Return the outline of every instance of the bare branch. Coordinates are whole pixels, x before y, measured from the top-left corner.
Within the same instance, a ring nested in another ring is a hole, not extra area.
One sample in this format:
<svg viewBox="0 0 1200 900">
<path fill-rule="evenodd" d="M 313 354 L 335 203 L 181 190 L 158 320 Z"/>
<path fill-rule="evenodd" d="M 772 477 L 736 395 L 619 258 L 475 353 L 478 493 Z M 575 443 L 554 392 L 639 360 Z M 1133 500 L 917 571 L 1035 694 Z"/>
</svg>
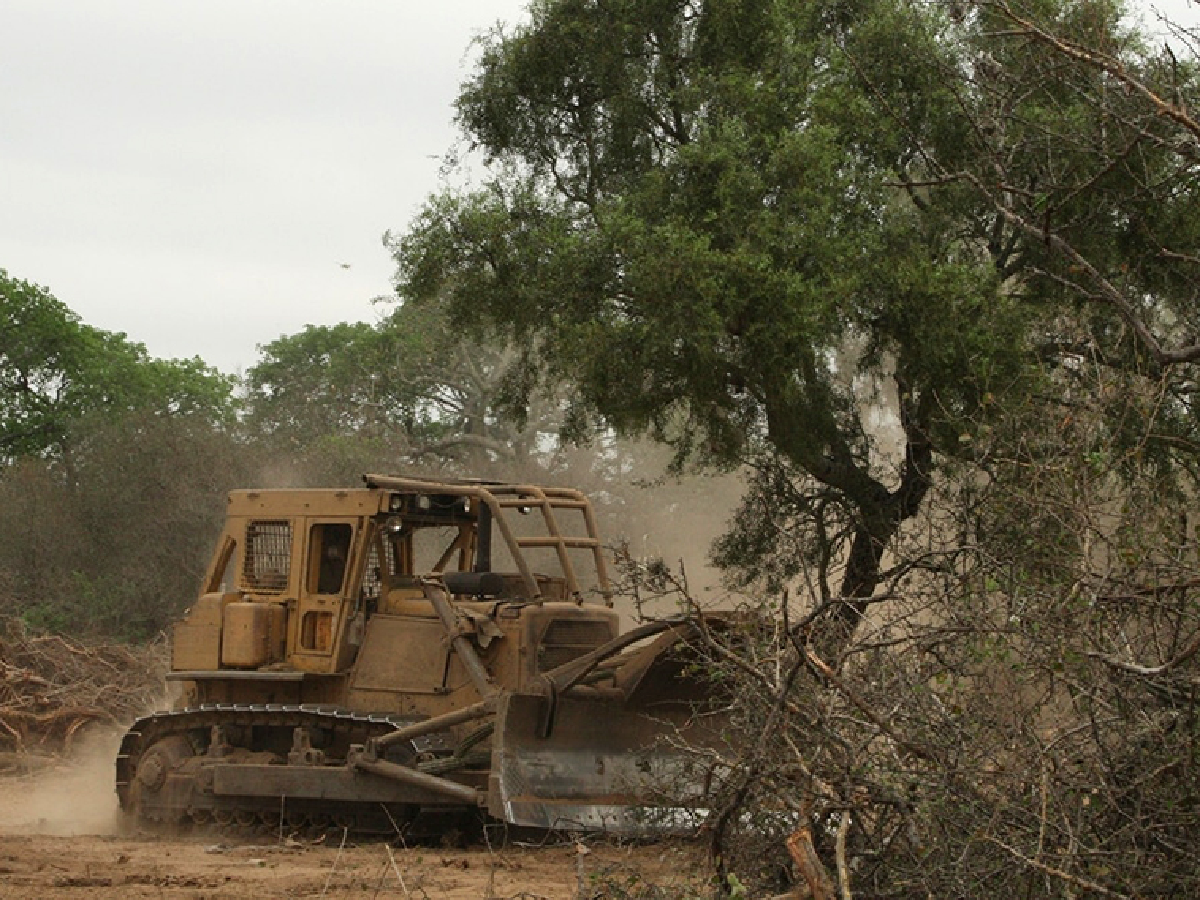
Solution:
<svg viewBox="0 0 1200 900">
<path fill-rule="evenodd" d="M 1126 662 L 1098 652 L 1088 652 L 1088 656 L 1099 660 L 1113 667 L 1136 675 L 1152 677 L 1165 674 L 1192 658 L 1200 651 L 1200 633 L 1198 633 L 1178 655 L 1158 666 L 1145 666 Z"/>
<path fill-rule="evenodd" d="M 1105 897 L 1117 898 L 1117 900 L 1133 900 L 1127 895 L 1109 890 L 1101 885 L 1086 879 L 1082 878 L 1028 857 L 996 838 L 988 835 L 985 839 L 1006 851 L 1026 865 L 1081 888 L 1095 892 Z"/>
<path fill-rule="evenodd" d="M 1037 39 L 1069 58 L 1103 71 L 1110 75 L 1151 103 L 1157 112 L 1175 122 L 1200 140 L 1200 124 L 1183 106 L 1164 99 L 1152 90 L 1140 79 L 1133 76 L 1119 60 L 1094 48 L 1084 46 L 1051 34 L 1031 21 L 1017 14 L 1005 0 L 996 0 L 992 4 L 1021 29 L 1020 33 Z"/>
<path fill-rule="evenodd" d="M 975 174 L 963 171 L 961 177 L 973 184 L 1010 223 L 1030 236 L 1042 241 L 1085 275 L 1097 291 L 1097 298 L 1113 307 L 1135 334 L 1143 348 L 1157 364 L 1163 367 L 1200 360 L 1200 343 L 1173 349 L 1166 349 L 1139 315 L 1128 298 L 1097 270 L 1095 266 L 1070 243 L 1055 232 L 1046 230 L 1043 225 L 1031 223 L 1000 200 L 992 196 Z"/>
</svg>

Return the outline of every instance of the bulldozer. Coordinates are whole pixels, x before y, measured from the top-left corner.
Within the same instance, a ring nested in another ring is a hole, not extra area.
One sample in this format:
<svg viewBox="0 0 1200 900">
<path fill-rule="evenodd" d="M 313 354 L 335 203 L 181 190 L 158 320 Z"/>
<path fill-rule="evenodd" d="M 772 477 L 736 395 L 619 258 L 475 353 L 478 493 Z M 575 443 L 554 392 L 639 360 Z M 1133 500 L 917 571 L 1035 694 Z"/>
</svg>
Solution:
<svg viewBox="0 0 1200 900">
<path fill-rule="evenodd" d="M 235 490 L 198 599 L 173 628 L 169 681 L 176 683 L 171 708 L 138 719 L 123 737 L 116 761 L 116 791 L 125 814 L 145 823 L 281 824 L 389 832 L 432 812 L 462 811 L 514 826 L 627 834 L 679 829 L 703 811 L 703 776 L 695 773 L 693 747 L 720 739 L 720 705 L 687 649 L 698 633 L 696 620 L 681 617 L 647 622 L 622 633 L 592 505 L 578 490 L 524 484 L 366 475 L 360 489 Z"/>
</svg>

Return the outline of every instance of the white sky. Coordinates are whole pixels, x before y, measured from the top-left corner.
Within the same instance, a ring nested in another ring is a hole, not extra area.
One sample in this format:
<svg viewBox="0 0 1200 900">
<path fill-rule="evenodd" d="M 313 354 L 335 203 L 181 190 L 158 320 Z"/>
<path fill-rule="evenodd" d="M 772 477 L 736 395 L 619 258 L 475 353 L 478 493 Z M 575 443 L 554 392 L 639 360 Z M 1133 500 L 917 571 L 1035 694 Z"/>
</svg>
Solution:
<svg viewBox="0 0 1200 900">
<path fill-rule="evenodd" d="M 0 269 L 47 287 L 91 325 L 128 334 L 158 357 L 199 357 L 228 373 L 243 370 L 257 360 L 256 346 L 315 324 L 374 319 L 382 312 L 370 300 L 391 291 L 392 261 L 380 243 L 384 230 L 402 231 L 437 184 L 440 158 L 455 141 L 451 104 L 470 68 L 470 39 L 497 23 L 522 19 L 524 0 L 0 0 Z M 1195 22 L 1198 8 L 1188 0 L 1171 0 L 1165 7 Z"/>
<path fill-rule="evenodd" d="M 439 158 L 455 141 L 452 102 L 470 69 L 469 42 L 498 21 L 515 22 L 523 16 L 524 0 L 0 0 L 0 269 L 47 287 L 92 326 L 126 333 L 158 357 L 200 357 L 228 373 L 254 364 L 257 345 L 314 325 L 376 318 L 371 298 L 389 292 L 393 265 L 380 240 L 385 229 L 402 230 L 438 182 Z"/>
</svg>

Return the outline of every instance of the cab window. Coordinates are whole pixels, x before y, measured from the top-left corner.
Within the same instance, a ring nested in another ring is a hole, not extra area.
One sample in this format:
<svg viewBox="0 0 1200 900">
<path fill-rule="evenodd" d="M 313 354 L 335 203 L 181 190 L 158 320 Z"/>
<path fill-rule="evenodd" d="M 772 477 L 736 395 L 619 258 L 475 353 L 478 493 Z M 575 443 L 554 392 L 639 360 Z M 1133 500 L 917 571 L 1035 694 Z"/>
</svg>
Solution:
<svg viewBox="0 0 1200 900">
<path fill-rule="evenodd" d="M 312 525 L 310 533 L 307 589 L 310 594 L 339 595 L 343 590 L 353 530 L 351 525 L 340 523 L 324 523 Z"/>
</svg>

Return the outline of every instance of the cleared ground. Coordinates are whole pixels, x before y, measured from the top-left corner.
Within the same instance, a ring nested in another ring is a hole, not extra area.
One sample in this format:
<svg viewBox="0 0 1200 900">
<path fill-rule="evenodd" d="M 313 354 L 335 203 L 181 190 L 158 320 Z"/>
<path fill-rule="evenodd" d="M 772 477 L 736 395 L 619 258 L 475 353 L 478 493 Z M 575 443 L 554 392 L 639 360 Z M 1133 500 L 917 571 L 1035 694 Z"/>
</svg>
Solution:
<svg viewBox="0 0 1200 900">
<path fill-rule="evenodd" d="M 544 898 L 695 897 L 702 879 L 702 855 L 696 847 L 678 842 L 627 847 L 597 840 L 491 847 L 483 843 L 464 849 L 435 846 L 394 847 L 382 842 L 359 843 L 333 832 L 322 836 L 204 832 L 166 836 L 144 833 L 122 833 L 112 786 L 111 740 L 98 741 L 72 764 L 9 757 L 6 771 L 0 777 L 0 898 L 82 898 L 86 897 L 175 898 L 340 898 L 344 897 L 465 898 Z"/>
<path fill-rule="evenodd" d="M 627 847 L 594 840 L 581 844 L 562 839 L 533 846 L 477 842 L 466 849 L 439 846 L 395 847 L 380 841 L 358 843 L 334 831 L 323 836 L 211 831 L 170 835 L 124 831 L 113 786 L 115 757 L 122 731 L 119 725 L 144 711 L 167 705 L 161 694 L 166 656 L 162 646 L 137 649 L 118 645 L 84 644 L 54 636 L 29 635 L 19 622 L 0 619 L 0 898 L 204 898 L 208 900 L 369 897 L 492 900 L 504 898 L 673 900 L 698 895 L 703 878 L 703 854 L 691 845 L 672 843 Z"/>
</svg>

